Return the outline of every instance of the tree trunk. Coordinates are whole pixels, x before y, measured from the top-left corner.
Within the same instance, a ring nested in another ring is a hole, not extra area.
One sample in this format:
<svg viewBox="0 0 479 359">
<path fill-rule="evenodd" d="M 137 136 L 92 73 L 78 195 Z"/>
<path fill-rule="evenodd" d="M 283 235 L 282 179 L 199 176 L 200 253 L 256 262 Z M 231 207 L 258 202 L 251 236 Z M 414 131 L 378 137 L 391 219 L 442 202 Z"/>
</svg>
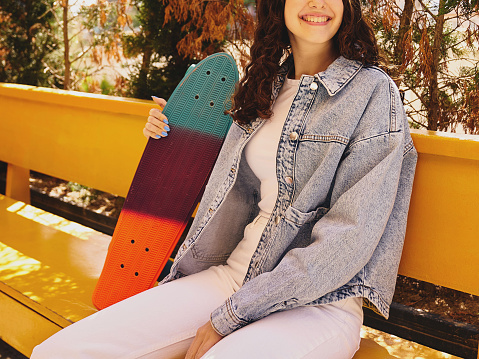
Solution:
<svg viewBox="0 0 479 359">
<path fill-rule="evenodd" d="M 437 16 L 432 51 L 432 56 L 431 77 L 429 81 L 429 102 L 427 107 L 428 117 L 428 124 L 427 128 L 430 130 L 436 131 L 440 122 L 440 110 L 438 80 L 438 69 L 440 57 L 441 46 L 443 39 L 443 32 L 445 20 L 445 14 L 442 13 L 445 5 L 445 0 L 439 0 L 439 11 Z"/>
<path fill-rule="evenodd" d="M 69 7 L 68 0 L 63 0 L 62 4 L 63 8 L 63 28 L 64 50 L 64 64 L 65 68 L 64 81 L 64 87 L 65 91 L 70 89 L 70 71 L 71 73 L 70 67 L 71 67 L 69 55 L 69 49 L 68 26 L 68 11 Z"/>
<path fill-rule="evenodd" d="M 139 76 L 138 88 L 137 88 L 135 97 L 140 98 L 149 98 L 148 87 L 148 76 L 150 69 L 151 58 L 153 53 L 151 45 L 146 45 L 143 54 L 142 62 L 140 71 Z"/>
<path fill-rule="evenodd" d="M 411 21 L 414 8 L 414 0 L 405 0 L 405 4 L 400 19 L 400 23 L 398 33 L 398 40 L 394 49 L 395 63 L 397 65 L 401 65 L 405 62 L 404 55 L 404 38 L 411 25 Z"/>
</svg>

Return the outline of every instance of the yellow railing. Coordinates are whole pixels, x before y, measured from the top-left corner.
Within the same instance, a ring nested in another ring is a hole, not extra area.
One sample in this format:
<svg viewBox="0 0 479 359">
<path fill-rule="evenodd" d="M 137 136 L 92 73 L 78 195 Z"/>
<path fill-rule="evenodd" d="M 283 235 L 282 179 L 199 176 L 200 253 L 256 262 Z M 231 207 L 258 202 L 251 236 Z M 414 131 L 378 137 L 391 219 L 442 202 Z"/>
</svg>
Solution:
<svg viewBox="0 0 479 359">
<path fill-rule="evenodd" d="M 111 193 L 126 196 L 133 175 L 146 142 L 142 134 L 142 130 L 150 108 L 154 106 L 153 101 L 121 98 L 11 84 L 0 84 L 0 159 L 16 169 L 19 174 L 22 169 L 33 170 L 93 187 Z M 19 177 L 20 183 L 7 181 L 7 186 L 28 188 L 28 184 L 23 177 Z"/>
<path fill-rule="evenodd" d="M 146 141 L 141 131 L 153 102 L 40 88 L 22 85 L 0 84 L 0 160 L 8 163 L 7 195 L 22 200 L 28 195 L 28 171 L 33 170 L 86 185 L 125 197 Z M 479 136 L 451 134 L 437 132 L 413 130 L 413 138 L 419 157 L 411 202 L 405 246 L 399 273 L 473 294 L 479 295 L 479 202 Z"/>
</svg>

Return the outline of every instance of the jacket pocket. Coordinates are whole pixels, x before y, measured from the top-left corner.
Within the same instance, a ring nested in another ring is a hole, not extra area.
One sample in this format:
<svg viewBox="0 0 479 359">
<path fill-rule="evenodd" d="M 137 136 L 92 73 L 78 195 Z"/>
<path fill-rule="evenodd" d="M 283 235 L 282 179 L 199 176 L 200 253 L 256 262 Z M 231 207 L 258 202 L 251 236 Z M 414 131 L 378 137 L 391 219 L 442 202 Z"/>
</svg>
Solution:
<svg viewBox="0 0 479 359">
<path fill-rule="evenodd" d="M 323 207 L 319 207 L 313 211 L 307 212 L 303 212 L 291 206 L 285 211 L 284 216 L 285 220 L 292 224 L 299 226 L 301 226 L 307 223 L 314 222 L 318 220 L 328 212 L 330 208 Z"/>
<path fill-rule="evenodd" d="M 193 258 L 201 262 L 208 262 L 214 264 L 221 264 L 225 263 L 229 256 L 230 256 L 231 252 L 215 254 L 209 254 L 209 253 L 198 248 L 198 246 L 194 245 L 193 245 L 191 250 Z"/>
</svg>

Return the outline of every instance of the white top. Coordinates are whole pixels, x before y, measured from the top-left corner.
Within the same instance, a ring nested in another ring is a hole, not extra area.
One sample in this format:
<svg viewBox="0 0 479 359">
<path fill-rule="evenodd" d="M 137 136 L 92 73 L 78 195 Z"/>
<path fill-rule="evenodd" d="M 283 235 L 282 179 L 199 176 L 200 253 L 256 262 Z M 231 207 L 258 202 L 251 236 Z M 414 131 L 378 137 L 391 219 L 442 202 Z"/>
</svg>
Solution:
<svg viewBox="0 0 479 359">
<path fill-rule="evenodd" d="M 226 271 L 225 271 L 237 290 L 242 285 L 252 257 L 256 249 L 264 229 L 270 216 L 277 198 L 278 192 L 278 184 L 276 176 L 276 160 L 277 150 L 283 126 L 294 98 L 298 89 L 300 80 L 293 80 L 287 79 L 281 89 L 273 108 L 273 114 L 252 137 L 246 146 L 245 151 L 246 159 L 253 172 L 261 182 L 260 189 L 260 195 L 261 199 L 259 203 L 260 213 L 253 221 L 246 226 L 243 238 L 231 254 L 227 261 Z"/>
<path fill-rule="evenodd" d="M 286 79 L 273 106 L 273 114 L 252 137 L 245 148 L 246 160 L 253 172 L 261 182 L 260 191 L 261 200 L 259 201 L 260 214 L 269 218 L 277 198 L 278 190 L 278 184 L 276 176 L 276 158 L 279 141 L 284 123 L 298 89 L 300 80 Z"/>
</svg>

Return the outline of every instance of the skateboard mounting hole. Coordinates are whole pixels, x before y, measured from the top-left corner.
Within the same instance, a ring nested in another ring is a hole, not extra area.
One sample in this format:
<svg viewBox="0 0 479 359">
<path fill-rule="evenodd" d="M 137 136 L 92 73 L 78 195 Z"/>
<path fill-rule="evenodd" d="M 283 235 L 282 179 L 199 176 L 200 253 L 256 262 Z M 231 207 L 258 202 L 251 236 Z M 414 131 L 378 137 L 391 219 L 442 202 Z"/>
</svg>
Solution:
<svg viewBox="0 0 479 359">
<path fill-rule="evenodd" d="M 135 276 L 138 276 L 140 274 L 137 272 L 135 272 Z"/>
<path fill-rule="evenodd" d="M 148 252 L 149 250 L 149 248 L 145 248 L 145 251 Z"/>
<path fill-rule="evenodd" d="M 209 70 L 205 73 L 208 75 L 210 75 L 211 72 Z"/>
<path fill-rule="evenodd" d="M 212 107 L 214 106 L 214 102 L 212 100 L 210 103 L 211 108 Z"/>
<path fill-rule="evenodd" d="M 123 268 L 125 267 L 124 264 L 121 264 L 120 267 Z"/>
<path fill-rule="evenodd" d="M 226 82 L 226 78 L 224 77 L 222 77 L 221 80 L 222 81 L 224 82 L 225 80 Z"/>
<path fill-rule="evenodd" d="M 131 243 L 134 244 L 135 242 L 135 240 L 131 240 Z"/>
<path fill-rule="evenodd" d="M 195 95 L 195 99 L 199 99 L 199 95 Z"/>
</svg>

